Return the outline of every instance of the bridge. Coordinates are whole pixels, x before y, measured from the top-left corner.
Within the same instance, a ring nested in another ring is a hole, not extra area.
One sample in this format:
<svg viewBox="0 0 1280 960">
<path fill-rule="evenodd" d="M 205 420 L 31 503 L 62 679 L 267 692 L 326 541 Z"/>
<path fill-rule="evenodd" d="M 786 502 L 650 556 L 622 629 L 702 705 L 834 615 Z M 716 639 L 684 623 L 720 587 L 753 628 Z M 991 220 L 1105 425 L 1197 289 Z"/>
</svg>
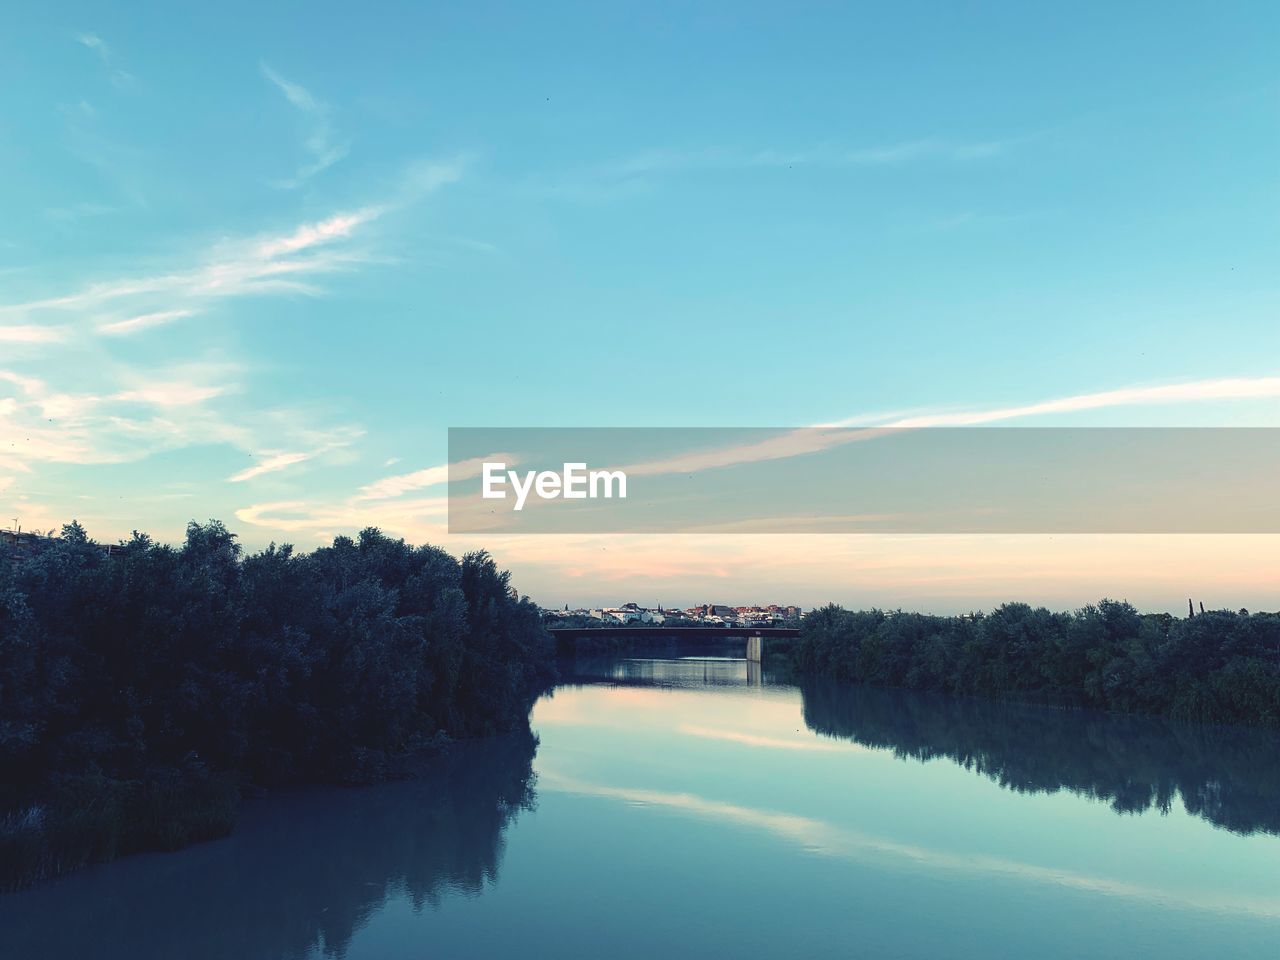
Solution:
<svg viewBox="0 0 1280 960">
<path fill-rule="evenodd" d="M 560 646 L 568 646 L 578 639 L 669 640 L 692 643 L 712 643 L 724 640 L 742 639 L 746 641 L 746 660 L 759 663 L 762 659 L 764 641 L 768 638 L 793 638 L 799 636 L 799 629 L 788 627 L 701 627 L 650 625 L 639 624 L 611 627 L 589 628 L 550 628 L 550 632 Z"/>
</svg>

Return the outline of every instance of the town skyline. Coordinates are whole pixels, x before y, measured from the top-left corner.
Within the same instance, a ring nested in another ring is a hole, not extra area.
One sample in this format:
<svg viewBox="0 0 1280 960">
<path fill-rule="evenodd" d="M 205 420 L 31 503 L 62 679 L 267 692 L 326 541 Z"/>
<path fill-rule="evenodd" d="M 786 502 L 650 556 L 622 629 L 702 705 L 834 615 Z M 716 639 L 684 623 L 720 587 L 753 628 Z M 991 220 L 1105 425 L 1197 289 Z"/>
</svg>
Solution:
<svg viewBox="0 0 1280 960">
<path fill-rule="evenodd" d="M 633 601 L 616 606 L 571 608 L 566 604 L 563 609 L 542 608 L 543 615 L 549 624 L 571 619 L 600 621 L 604 624 L 623 625 L 634 623 L 661 625 L 679 625 L 683 623 L 693 623 L 717 626 L 766 626 L 776 622 L 790 621 L 798 622 L 804 613 L 799 605 L 757 604 L 737 606 L 710 603 L 696 604 L 686 607 L 663 607 L 660 602 L 653 607 L 644 607 Z"/>
</svg>

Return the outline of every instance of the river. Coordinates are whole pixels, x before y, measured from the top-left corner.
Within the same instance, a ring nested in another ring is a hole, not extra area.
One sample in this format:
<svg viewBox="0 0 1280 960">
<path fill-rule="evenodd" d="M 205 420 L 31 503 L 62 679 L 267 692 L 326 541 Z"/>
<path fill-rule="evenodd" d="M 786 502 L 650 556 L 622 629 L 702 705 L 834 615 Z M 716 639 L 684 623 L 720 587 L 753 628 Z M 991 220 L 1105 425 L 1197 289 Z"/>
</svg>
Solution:
<svg viewBox="0 0 1280 960">
<path fill-rule="evenodd" d="M 534 706 L 531 722 L 539 742 L 518 735 L 458 749 L 426 778 L 369 788 L 296 790 L 248 801 L 233 836 L 175 853 L 135 856 L 0 899 L 0 958 L 19 960 L 212 960 L 478 958 L 874 957 L 878 958 L 1275 957 L 1280 954 L 1280 735 L 873 690 L 781 683 L 741 659 L 579 660 L 564 683 Z"/>
</svg>

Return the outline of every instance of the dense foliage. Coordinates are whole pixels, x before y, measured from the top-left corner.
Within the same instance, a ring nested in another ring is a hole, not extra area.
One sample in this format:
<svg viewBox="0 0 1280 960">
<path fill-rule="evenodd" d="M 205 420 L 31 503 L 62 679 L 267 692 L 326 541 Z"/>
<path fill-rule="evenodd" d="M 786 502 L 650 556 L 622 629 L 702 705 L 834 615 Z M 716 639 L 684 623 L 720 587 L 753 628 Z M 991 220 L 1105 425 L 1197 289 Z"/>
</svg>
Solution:
<svg viewBox="0 0 1280 960">
<path fill-rule="evenodd" d="M 44 550 L 0 572 L 0 863 L 24 865 L 25 876 L 0 877 L 0 884 L 20 882 L 135 849 L 173 847 L 229 830 L 240 784 L 376 780 L 395 772 L 399 760 L 445 738 L 490 734 L 523 727 L 532 696 L 552 680 L 554 651 L 534 603 L 517 597 L 507 577 L 484 552 L 457 559 L 434 547 L 412 547 L 372 529 L 306 555 L 274 546 L 246 558 L 222 523 L 191 524 L 181 548 L 159 545 L 143 534 L 105 550 L 73 523 Z"/>
<path fill-rule="evenodd" d="M 900 612 L 848 611 L 833 605 L 813 611 L 804 619 L 800 637 L 785 653 L 800 674 L 903 688 L 1171 716 L 1181 720 L 1280 726 L 1280 614 L 1214 611 L 1180 620 L 1167 615 L 1141 615 L 1128 603 L 1106 600 L 1071 613 L 1057 613 L 1019 603 L 1006 604 L 987 614 L 947 617 Z"/>
</svg>

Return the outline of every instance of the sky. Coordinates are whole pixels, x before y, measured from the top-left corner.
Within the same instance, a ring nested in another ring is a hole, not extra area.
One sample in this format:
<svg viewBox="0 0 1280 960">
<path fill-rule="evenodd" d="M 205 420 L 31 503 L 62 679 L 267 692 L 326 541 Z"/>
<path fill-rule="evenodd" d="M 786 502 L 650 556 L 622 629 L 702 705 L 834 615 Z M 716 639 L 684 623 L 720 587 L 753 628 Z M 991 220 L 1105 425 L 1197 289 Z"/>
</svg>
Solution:
<svg viewBox="0 0 1280 960">
<path fill-rule="evenodd" d="M 308 549 L 371 524 L 413 541 L 491 550 L 523 591 L 546 603 L 838 602 L 952 611 L 1018 598 L 1065 607 L 1121 595 L 1148 609 L 1183 609 L 1189 593 L 1213 606 L 1280 609 L 1278 537 L 524 536 L 479 540 L 446 534 L 442 483 L 449 426 L 792 426 L 913 421 L 1053 425 L 1280 425 L 1280 65 L 1280 9 L 1271 4 L 360 4 L 14 4 L 0 42 L 0 521 L 45 530 L 75 517 L 104 542 L 138 529 L 175 541 L 189 519 L 222 518 L 251 550 L 276 540 Z"/>
</svg>

